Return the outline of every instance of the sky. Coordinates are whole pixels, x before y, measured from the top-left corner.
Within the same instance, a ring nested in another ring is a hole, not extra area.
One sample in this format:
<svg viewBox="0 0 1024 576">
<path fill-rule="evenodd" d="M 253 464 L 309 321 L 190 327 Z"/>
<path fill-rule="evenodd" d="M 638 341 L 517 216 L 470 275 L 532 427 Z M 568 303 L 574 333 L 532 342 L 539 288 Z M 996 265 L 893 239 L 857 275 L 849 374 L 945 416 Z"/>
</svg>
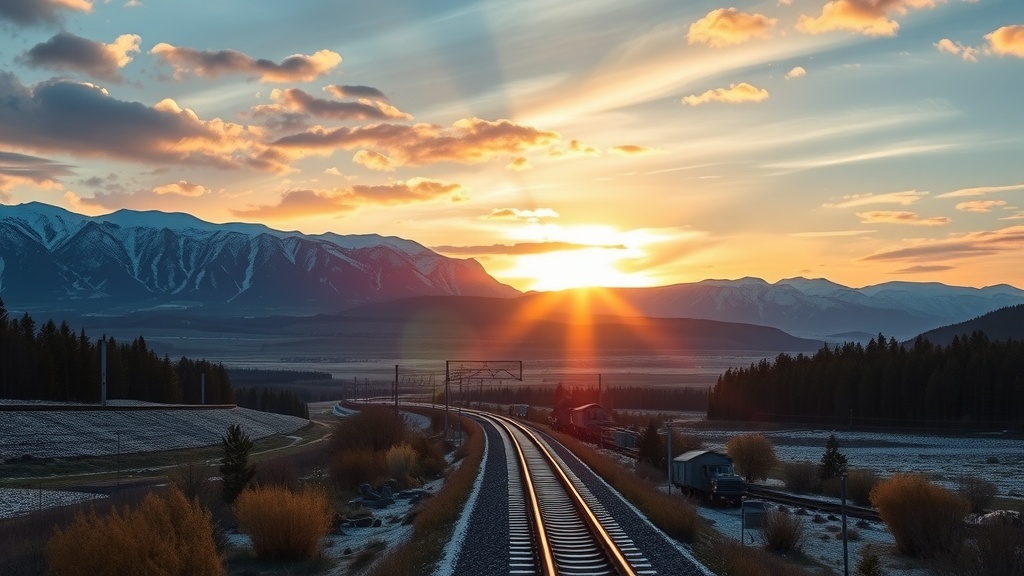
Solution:
<svg viewBox="0 0 1024 576">
<path fill-rule="evenodd" d="M 578 286 L 657 286 L 708 279 L 818 277 L 856 287 L 897 280 L 975 286 L 1024 283 L 1024 3 L 1020 0 L 777 0 L 767 2 L 560 0 L 300 2 L 109 0 L 0 0 L 0 203 L 44 202 L 92 216 L 128 208 L 188 213 L 212 222 L 259 222 L 280 230 L 400 236 L 452 257 L 477 259 L 496 279 L 523 290 L 552 290 Z"/>
</svg>

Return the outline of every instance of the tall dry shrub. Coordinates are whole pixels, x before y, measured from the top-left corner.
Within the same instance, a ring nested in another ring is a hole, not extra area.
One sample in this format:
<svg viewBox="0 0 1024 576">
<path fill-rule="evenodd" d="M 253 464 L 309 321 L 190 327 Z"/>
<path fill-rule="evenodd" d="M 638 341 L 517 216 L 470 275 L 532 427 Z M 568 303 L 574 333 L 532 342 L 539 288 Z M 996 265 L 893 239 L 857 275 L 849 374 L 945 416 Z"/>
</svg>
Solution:
<svg viewBox="0 0 1024 576">
<path fill-rule="evenodd" d="M 407 444 L 401 444 L 391 448 L 386 452 L 385 457 L 391 478 L 397 481 L 400 486 L 407 487 L 411 485 L 412 481 L 411 477 L 417 459 L 417 455 L 414 449 Z"/>
<path fill-rule="evenodd" d="M 773 444 L 768 438 L 760 434 L 749 434 L 731 437 L 726 444 L 726 451 L 733 460 L 735 470 L 749 482 L 767 479 L 768 475 L 777 462 Z"/>
<path fill-rule="evenodd" d="M 787 489 L 797 494 L 812 493 L 820 490 L 821 484 L 818 467 L 817 465 L 811 462 L 787 462 L 781 464 L 782 472 L 782 479 Z"/>
<path fill-rule="evenodd" d="M 404 419 L 392 409 L 383 407 L 365 406 L 357 413 L 342 419 L 335 424 L 331 439 L 332 448 L 334 453 L 364 450 L 382 452 L 405 441 L 407 430 Z"/>
<path fill-rule="evenodd" d="M 771 509 L 766 512 L 763 520 L 762 531 L 767 549 L 776 553 L 785 554 L 801 551 L 806 535 L 804 522 L 802 517 L 780 511 L 776 509 Z"/>
<path fill-rule="evenodd" d="M 293 492 L 285 488 L 274 486 L 267 486 L 244 491 L 236 500 L 234 508 L 240 531 L 250 536 L 256 556 L 263 559 L 298 560 L 312 559 L 320 553 L 322 540 L 330 529 L 334 514 L 327 499 L 321 492 L 309 489 L 299 492 Z"/>
<path fill-rule="evenodd" d="M 811 572 L 795 563 L 789 562 L 764 550 L 742 545 L 742 544 L 721 536 L 698 542 L 697 551 L 702 560 L 717 574 L 727 574 L 731 576 L 811 576 Z"/>
<path fill-rule="evenodd" d="M 964 547 L 956 560 L 954 568 L 948 571 L 955 576 L 1024 576 L 1024 528 L 1006 525 L 979 526 L 972 538 L 966 541 Z"/>
<path fill-rule="evenodd" d="M 959 547 L 962 534 L 963 518 L 970 509 L 967 500 L 946 489 L 931 483 L 924 476 L 917 474 L 898 474 L 877 484 L 870 494 L 870 500 L 889 529 L 900 551 L 911 556 L 931 558 Z"/>
<path fill-rule="evenodd" d="M 848 472 L 847 479 L 847 496 L 849 500 L 858 505 L 870 505 L 870 493 L 881 480 L 873 470 L 863 469 L 852 469 Z"/>
<path fill-rule="evenodd" d="M 383 455 L 366 449 L 341 452 L 333 456 L 329 464 L 329 472 L 337 487 L 343 490 L 349 491 L 356 490 L 360 484 L 365 483 L 375 485 L 382 481 L 387 479 L 388 471 L 387 463 Z"/>
<path fill-rule="evenodd" d="M 417 464 L 415 468 L 414 474 L 420 477 L 428 479 L 433 479 L 440 478 L 447 467 L 447 463 L 445 459 L 443 442 L 439 439 L 434 439 L 423 436 L 419 436 L 414 440 L 412 445 L 417 454 Z"/>
<path fill-rule="evenodd" d="M 134 576 L 142 574 L 153 576 L 221 576 L 225 574 L 223 562 L 216 550 L 209 513 L 195 501 L 190 501 L 177 489 L 173 487 L 161 495 L 150 494 L 135 508 L 115 508 L 108 516 L 100 516 L 94 511 L 78 514 L 66 528 L 56 530 L 47 545 L 46 551 L 50 574 L 54 576 Z"/>
<path fill-rule="evenodd" d="M 202 503 L 206 503 L 209 499 L 211 487 L 209 478 L 213 475 L 213 468 L 201 461 L 189 461 L 170 469 L 167 473 L 167 480 L 179 489 L 188 500 L 197 500 Z"/>
<path fill-rule="evenodd" d="M 971 512 L 980 513 L 984 512 L 990 505 L 997 493 L 997 489 L 995 485 L 988 481 L 975 476 L 965 475 L 957 478 L 957 493 L 967 499 L 970 505 Z"/>
</svg>

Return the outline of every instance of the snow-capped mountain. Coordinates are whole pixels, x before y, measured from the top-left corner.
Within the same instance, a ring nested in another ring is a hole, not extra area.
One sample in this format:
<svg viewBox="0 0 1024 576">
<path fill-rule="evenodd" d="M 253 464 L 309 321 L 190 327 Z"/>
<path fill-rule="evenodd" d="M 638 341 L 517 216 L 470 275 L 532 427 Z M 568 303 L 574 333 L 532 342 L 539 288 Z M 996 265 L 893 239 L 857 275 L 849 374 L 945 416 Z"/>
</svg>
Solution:
<svg viewBox="0 0 1024 576">
<path fill-rule="evenodd" d="M 745 278 L 736 280 L 709 280 L 693 283 L 641 289 L 610 289 L 617 311 L 628 309 L 632 314 L 653 317 L 685 317 L 772 326 L 794 335 L 831 341 L 866 340 L 881 332 L 887 337 L 906 339 L 933 328 L 964 321 L 1006 306 L 1024 303 L 1024 291 L 1007 285 L 978 288 L 950 286 L 937 283 L 892 282 L 861 288 L 851 288 L 823 279 L 794 278 L 781 280 L 773 284 L 757 278 Z"/>
<path fill-rule="evenodd" d="M 186 214 L 121 210 L 104 216 L 89 217 L 35 202 L 13 206 L 0 205 L 0 295 L 12 309 L 63 309 L 89 313 L 124 311 L 161 306 L 203 306 L 208 309 L 298 313 L 329 312 L 345 309 L 353 305 L 419 295 L 461 295 L 513 297 L 519 292 L 491 278 L 475 260 L 447 258 L 407 239 L 369 235 L 306 234 L 274 230 L 260 224 L 212 224 Z"/>
</svg>

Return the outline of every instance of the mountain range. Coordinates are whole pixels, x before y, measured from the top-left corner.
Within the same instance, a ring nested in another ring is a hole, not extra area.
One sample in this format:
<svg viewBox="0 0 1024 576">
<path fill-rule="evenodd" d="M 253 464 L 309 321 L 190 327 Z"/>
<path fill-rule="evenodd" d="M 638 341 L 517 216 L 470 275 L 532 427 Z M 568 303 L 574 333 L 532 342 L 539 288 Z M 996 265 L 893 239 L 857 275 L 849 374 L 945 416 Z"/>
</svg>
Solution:
<svg viewBox="0 0 1024 576">
<path fill-rule="evenodd" d="M 275 230 L 263 225 L 242 223 L 212 224 L 186 214 L 124 210 L 92 218 L 36 202 L 14 206 L 0 205 L 0 294 L 9 309 L 80 314 L 122 314 L 142 310 L 188 310 L 217 315 L 302 315 L 330 313 L 412 297 L 471 296 L 503 299 L 522 298 L 536 309 L 558 312 L 586 299 L 591 314 L 659 318 L 688 318 L 770 326 L 801 337 L 830 341 L 865 340 L 879 333 L 905 340 L 933 328 L 959 323 L 1007 306 L 1024 303 L 1024 291 L 1008 285 L 973 288 L 931 283 L 891 282 L 855 289 L 823 279 L 791 278 L 772 283 L 756 278 L 713 280 L 650 288 L 608 288 L 599 293 L 575 291 L 524 294 L 492 278 L 476 260 L 445 257 L 411 240 L 375 235 L 308 234 Z"/>
</svg>

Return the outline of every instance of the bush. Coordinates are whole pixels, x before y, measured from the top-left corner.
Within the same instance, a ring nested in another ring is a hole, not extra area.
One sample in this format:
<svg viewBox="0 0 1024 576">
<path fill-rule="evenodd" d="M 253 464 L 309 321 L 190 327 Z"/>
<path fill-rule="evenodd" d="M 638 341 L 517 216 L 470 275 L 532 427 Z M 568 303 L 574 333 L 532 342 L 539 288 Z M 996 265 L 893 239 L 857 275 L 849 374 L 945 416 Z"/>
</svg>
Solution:
<svg viewBox="0 0 1024 576">
<path fill-rule="evenodd" d="M 800 551 L 805 539 L 804 521 L 801 517 L 774 509 L 769 509 L 765 514 L 762 528 L 766 549 L 776 553 L 787 554 Z"/>
<path fill-rule="evenodd" d="M 78 514 L 69 526 L 55 531 L 46 548 L 50 574 L 57 576 L 94 576 L 98 574 L 117 576 L 131 576 L 142 574 L 157 576 L 219 576 L 226 573 L 214 543 L 210 515 L 195 501 L 189 501 L 180 490 L 172 487 L 162 495 L 150 494 L 135 508 L 114 509 L 108 516 L 99 516 L 94 510 Z"/>
<path fill-rule="evenodd" d="M 322 539 L 329 531 L 333 518 L 333 512 L 325 496 L 319 491 L 307 489 L 301 492 L 293 492 L 281 487 L 270 486 L 246 490 L 237 499 L 234 508 L 240 531 L 250 536 L 256 556 L 262 559 L 300 560 L 313 559 L 319 553 Z"/>
<path fill-rule="evenodd" d="M 874 551 L 870 545 L 863 547 L 859 559 L 855 568 L 855 576 L 883 576 L 880 558 Z"/>
<path fill-rule="evenodd" d="M 411 476 L 417 459 L 417 455 L 414 449 L 407 444 L 403 444 L 394 446 L 387 451 L 385 457 L 390 475 L 390 477 L 398 482 L 400 486 L 405 487 L 410 486 L 412 481 Z"/>
<path fill-rule="evenodd" d="M 782 464 L 782 477 L 787 489 L 798 494 L 818 492 L 821 488 L 821 484 L 817 465 L 810 462 L 790 462 Z"/>
<path fill-rule="evenodd" d="M 847 478 L 847 496 L 849 500 L 856 504 L 865 506 L 870 504 L 870 496 L 871 492 L 880 480 L 874 471 L 865 469 L 854 469 L 849 471 Z"/>
<path fill-rule="evenodd" d="M 962 532 L 963 519 L 970 507 L 966 499 L 928 481 L 924 476 L 916 474 L 899 474 L 877 484 L 870 494 L 870 500 L 891 532 L 900 551 L 911 556 L 926 558 L 933 558 L 944 552 L 956 549 L 959 545 Z"/>
<path fill-rule="evenodd" d="M 387 463 L 383 455 L 365 449 L 343 452 L 335 455 L 330 462 L 330 473 L 337 486 L 343 490 L 354 491 L 363 483 L 368 483 L 375 485 L 387 479 L 388 471 Z"/>
<path fill-rule="evenodd" d="M 705 564 L 717 574 L 727 574 L 731 576 L 811 576 L 811 572 L 800 566 L 773 555 L 763 550 L 743 545 L 723 537 L 717 537 L 699 545 L 698 552 L 702 558 L 706 558 Z"/>
<path fill-rule="evenodd" d="M 212 468 L 201 461 L 190 461 L 170 469 L 167 474 L 167 480 L 181 491 L 187 500 L 197 500 L 201 503 L 207 503 L 211 490 L 209 479 L 212 474 Z"/>
<path fill-rule="evenodd" d="M 995 485 L 981 478 L 973 476 L 960 476 L 957 480 L 957 493 L 969 502 L 971 512 L 981 513 L 990 506 L 992 501 L 997 493 L 997 489 Z"/>
<path fill-rule="evenodd" d="M 1024 531 L 1019 527 L 1002 525 L 980 527 L 972 539 L 966 541 L 954 569 L 949 571 L 956 576 L 1020 576 L 1024 575 Z"/>
<path fill-rule="evenodd" d="M 726 444 L 726 451 L 733 461 L 736 472 L 745 478 L 746 482 L 753 482 L 767 478 L 770 471 L 776 465 L 777 460 L 772 443 L 767 437 L 759 434 L 750 434 L 731 437 Z"/>
<path fill-rule="evenodd" d="M 253 482 L 256 486 L 265 487 L 274 486 L 288 489 L 296 492 L 299 488 L 299 479 L 294 468 L 287 461 L 279 460 L 272 460 L 270 461 L 262 462 L 257 469 Z"/>
<path fill-rule="evenodd" d="M 404 419 L 389 408 L 365 406 L 357 413 L 342 419 L 335 425 L 331 438 L 332 449 L 335 453 L 368 450 L 374 452 L 382 452 L 405 441 L 407 431 Z"/>
<path fill-rule="evenodd" d="M 414 474 L 420 477 L 428 479 L 433 479 L 441 477 L 447 466 L 444 454 L 444 447 L 440 440 L 419 436 L 413 443 L 413 447 L 417 454 L 417 464 L 415 468 Z"/>
</svg>

